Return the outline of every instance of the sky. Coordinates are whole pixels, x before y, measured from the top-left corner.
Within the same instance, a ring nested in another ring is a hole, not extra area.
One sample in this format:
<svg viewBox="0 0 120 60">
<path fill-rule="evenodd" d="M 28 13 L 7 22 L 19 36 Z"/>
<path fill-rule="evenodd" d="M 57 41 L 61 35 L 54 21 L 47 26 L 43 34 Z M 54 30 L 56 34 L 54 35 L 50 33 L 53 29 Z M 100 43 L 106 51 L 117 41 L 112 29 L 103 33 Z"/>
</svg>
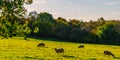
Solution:
<svg viewBox="0 0 120 60">
<path fill-rule="evenodd" d="M 62 17 L 68 20 L 71 19 L 77 19 L 81 20 L 86 21 L 94 20 L 95 22 L 98 18 L 102 17 L 107 20 L 113 20 L 111 19 L 120 20 L 120 0 L 34 0 L 32 4 L 30 5 L 25 5 L 25 7 L 28 11 L 29 12 L 33 11 L 37 11 L 37 13 L 43 12 L 47 12 L 53 15 L 54 18 L 61 17 Z"/>
</svg>

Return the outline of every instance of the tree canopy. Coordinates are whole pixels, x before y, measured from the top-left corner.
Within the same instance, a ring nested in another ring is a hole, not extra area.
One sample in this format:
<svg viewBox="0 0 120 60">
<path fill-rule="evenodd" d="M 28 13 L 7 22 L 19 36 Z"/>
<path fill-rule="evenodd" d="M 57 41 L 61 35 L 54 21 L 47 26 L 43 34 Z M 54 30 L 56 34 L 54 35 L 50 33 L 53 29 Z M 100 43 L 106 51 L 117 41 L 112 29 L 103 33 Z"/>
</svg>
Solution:
<svg viewBox="0 0 120 60">
<path fill-rule="evenodd" d="M 23 7 L 24 3 L 31 4 L 32 2 L 32 0 L 0 0 L 0 25 L 1 23 L 0 28 L 3 30 L 0 30 L 0 35 L 4 37 L 8 37 L 11 36 L 16 35 L 19 29 L 18 26 L 20 26 L 19 21 L 20 18 L 24 18 L 24 16 L 27 11 L 24 7 L 24 5 Z"/>
</svg>

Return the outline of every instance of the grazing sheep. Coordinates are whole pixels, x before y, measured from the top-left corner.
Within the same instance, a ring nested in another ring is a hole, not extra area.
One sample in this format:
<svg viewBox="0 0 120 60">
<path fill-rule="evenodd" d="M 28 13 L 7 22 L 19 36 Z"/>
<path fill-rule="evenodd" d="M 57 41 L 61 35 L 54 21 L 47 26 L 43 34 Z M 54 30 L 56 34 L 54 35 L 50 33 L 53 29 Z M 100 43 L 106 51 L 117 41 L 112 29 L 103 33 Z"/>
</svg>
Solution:
<svg viewBox="0 0 120 60">
<path fill-rule="evenodd" d="M 105 50 L 104 53 L 106 55 L 110 56 L 110 55 L 114 57 L 115 57 L 113 53 L 107 50 Z"/>
<path fill-rule="evenodd" d="M 62 53 L 64 54 L 64 49 L 62 48 L 55 48 L 55 50 L 57 54 Z"/>
<path fill-rule="evenodd" d="M 80 46 L 77 47 L 79 48 L 84 48 L 84 45 L 80 45 Z"/>
<path fill-rule="evenodd" d="M 45 47 L 45 43 L 40 43 L 36 46 L 39 47 Z"/>
</svg>

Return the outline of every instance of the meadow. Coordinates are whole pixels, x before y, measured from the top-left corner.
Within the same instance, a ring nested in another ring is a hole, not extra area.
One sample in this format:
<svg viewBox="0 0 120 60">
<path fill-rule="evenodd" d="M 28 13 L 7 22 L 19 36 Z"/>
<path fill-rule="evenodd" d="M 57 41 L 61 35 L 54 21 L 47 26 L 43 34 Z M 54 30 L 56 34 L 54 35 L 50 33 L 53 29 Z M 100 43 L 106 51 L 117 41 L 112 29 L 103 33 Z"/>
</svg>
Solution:
<svg viewBox="0 0 120 60">
<path fill-rule="evenodd" d="M 84 44 L 83 43 L 77 43 L 65 42 L 53 41 L 38 39 L 29 38 L 28 40 L 24 40 L 23 38 L 19 37 L 15 38 L 3 39 L 0 39 L 0 60 L 120 60 L 120 46 L 111 45 L 107 45 L 93 44 L 85 44 L 84 43 L 85 48 L 77 48 L 80 44 Z M 55 52 L 54 48 L 57 48 L 55 47 L 60 47 L 64 48 L 65 52 L 64 51 L 64 55 L 59 54 L 59 55 Z M 114 58 L 111 56 L 105 56 L 103 53 L 104 50 L 110 50 L 114 55 L 115 53 L 115 58 Z M 37 46 L 40 42 L 44 42 L 46 46 L 44 47 L 37 47 Z"/>
</svg>

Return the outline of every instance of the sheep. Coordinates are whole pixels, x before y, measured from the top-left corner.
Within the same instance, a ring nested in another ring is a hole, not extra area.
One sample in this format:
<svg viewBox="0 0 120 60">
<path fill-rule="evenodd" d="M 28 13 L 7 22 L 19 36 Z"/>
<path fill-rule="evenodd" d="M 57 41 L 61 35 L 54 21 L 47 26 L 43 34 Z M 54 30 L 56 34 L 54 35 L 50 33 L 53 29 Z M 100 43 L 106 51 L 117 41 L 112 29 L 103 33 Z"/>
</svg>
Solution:
<svg viewBox="0 0 120 60">
<path fill-rule="evenodd" d="M 40 43 L 36 46 L 39 47 L 45 47 L 45 43 Z"/>
<path fill-rule="evenodd" d="M 77 47 L 79 48 L 84 48 L 84 45 L 80 45 L 80 46 Z"/>
<path fill-rule="evenodd" d="M 55 48 L 55 50 L 57 54 L 62 53 L 64 54 L 64 49 L 62 48 Z"/>
<path fill-rule="evenodd" d="M 116 56 L 111 52 L 107 50 L 105 50 L 104 53 L 106 55 L 110 56 L 110 55 L 114 57 Z"/>
</svg>

